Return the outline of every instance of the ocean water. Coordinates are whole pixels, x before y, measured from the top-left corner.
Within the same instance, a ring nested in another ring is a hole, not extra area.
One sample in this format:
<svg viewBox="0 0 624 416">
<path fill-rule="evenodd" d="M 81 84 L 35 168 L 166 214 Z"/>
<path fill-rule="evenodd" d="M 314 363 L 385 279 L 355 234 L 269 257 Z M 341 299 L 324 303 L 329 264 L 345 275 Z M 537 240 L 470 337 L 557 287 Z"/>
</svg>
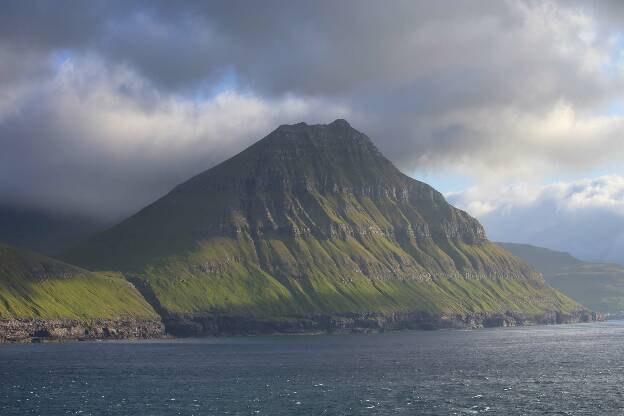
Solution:
<svg viewBox="0 0 624 416">
<path fill-rule="evenodd" d="M 74 342 L 57 344 L 0 346 L 0 415 L 385 415 L 460 415 L 481 414 L 504 415 L 564 414 L 575 415 L 624 415 L 624 321 L 588 324 L 502 329 L 391 332 L 382 334 L 219 338 L 123 342 Z"/>
</svg>

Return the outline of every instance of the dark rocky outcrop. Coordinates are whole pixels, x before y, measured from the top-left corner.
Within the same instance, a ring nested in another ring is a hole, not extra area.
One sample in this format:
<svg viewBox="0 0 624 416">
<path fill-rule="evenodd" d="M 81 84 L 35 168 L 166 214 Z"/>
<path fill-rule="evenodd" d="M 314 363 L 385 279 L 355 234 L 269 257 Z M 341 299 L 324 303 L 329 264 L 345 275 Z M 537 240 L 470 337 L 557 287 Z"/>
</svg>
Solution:
<svg viewBox="0 0 624 416">
<path fill-rule="evenodd" d="M 0 318 L 0 342 L 27 342 L 73 340 L 120 339 L 138 339 L 159 338 L 165 335 L 164 326 L 161 320 L 157 318 L 133 318 L 77 320 L 67 319 L 14 318 Z"/>
<path fill-rule="evenodd" d="M 277 319 L 266 319 L 227 315 L 183 315 L 169 316 L 164 319 L 167 332 L 177 337 L 279 334 L 343 333 L 375 332 L 397 330 L 424 330 L 497 327 L 505 327 L 575 323 L 583 323 L 604 320 L 601 314 L 580 310 L 567 314 L 554 311 L 538 315 L 527 315 L 511 312 L 503 314 L 475 314 L 442 316 L 419 312 L 411 313 L 397 313 L 388 315 L 372 313 L 306 316 Z"/>
</svg>

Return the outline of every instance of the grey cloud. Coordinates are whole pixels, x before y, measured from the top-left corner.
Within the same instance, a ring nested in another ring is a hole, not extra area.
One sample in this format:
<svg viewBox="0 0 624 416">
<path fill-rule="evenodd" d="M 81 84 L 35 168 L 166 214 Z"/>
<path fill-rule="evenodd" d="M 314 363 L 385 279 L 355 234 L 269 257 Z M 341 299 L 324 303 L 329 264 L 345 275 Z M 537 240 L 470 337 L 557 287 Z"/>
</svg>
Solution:
<svg viewBox="0 0 624 416">
<path fill-rule="evenodd" d="M 624 176 L 611 175 L 588 180 L 565 182 L 542 186 L 524 184 L 493 189 L 486 187 L 471 189 L 448 196 L 450 201 L 476 215 L 484 225 L 488 233 L 489 238 L 495 241 L 527 243 L 570 252 L 583 259 L 624 263 Z"/>
<path fill-rule="evenodd" d="M 525 74 L 528 82 L 545 84 L 535 94 L 562 94 L 562 89 L 550 91 L 555 77 L 580 77 L 578 66 L 553 53 L 554 44 L 540 44 L 541 38 L 531 39 L 525 9 L 537 6 L 522 2 L 422 2 L 400 1 L 389 7 L 373 1 L 316 2 L 294 1 L 290 2 L 272 1 L 257 4 L 239 1 L 201 2 L 178 4 L 167 2 L 23 3 L 16 3 L 2 15 L 0 36 L 13 44 L 40 49 L 88 49 L 133 66 L 155 83 L 171 87 L 196 86 L 207 78 L 218 76 L 233 67 L 243 83 L 255 91 L 278 94 L 289 93 L 330 95 L 377 90 L 377 95 L 387 91 L 423 89 L 422 96 L 429 98 L 427 107 L 436 111 L 436 100 L 442 100 L 445 105 L 465 98 L 471 103 L 482 100 L 484 93 L 519 99 L 520 92 L 532 90 L 519 82 L 519 74 Z"/>
<path fill-rule="evenodd" d="M 548 174 L 561 169 L 589 169 L 602 162 L 617 160 L 623 156 L 611 150 L 622 122 L 584 119 L 616 97 L 622 81 L 600 69 L 612 51 L 607 41 L 615 24 L 604 25 L 607 4 L 590 9 L 585 3 L 514 1 L 392 2 L 367 1 L 311 2 L 187 1 L 5 2 L 0 18 L 0 145 L 8 149 L 1 157 L 0 199 L 49 206 L 69 206 L 100 216 L 121 215 L 162 194 L 174 184 L 232 154 L 280 123 L 304 120 L 326 122 L 347 115 L 353 125 L 369 134 L 386 154 L 403 168 L 460 169 L 462 174 L 509 177 L 527 173 L 525 167 L 536 163 Z M 570 125 L 578 121 L 586 128 L 581 134 L 548 118 L 560 102 L 574 109 Z M 537 143 L 525 127 L 556 132 Z M 217 98 L 224 88 L 238 98 L 223 104 Z M 593 161 L 587 162 L 588 138 L 595 134 Z M 66 52 L 68 63 L 54 61 Z M 500 155 L 514 154 L 512 162 Z"/>
<path fill-rule="evenodd" d="M 109 221 L 137 210 L 167 192 L 175 185 L 234 154 L 281 123 L 292 123 L 304 117 L 317 121 L 325 120 L 336 113 L 348 116 L 341 108 L 314 100 L 289 99 L 267 100 L 226 91 L 207 102 L 182 101 L 165 96 L 131 72 L 123 70 L 110 71 L 102 62 L 87 59 L 75 62 L 52 81 L 39 86 L 24 98 L 19 111 L 6 115 L 0 123 L 0 171 L 0 201 L 41 209 L 52 208 L 56 211 L 84 214 Z"/>
</svg>

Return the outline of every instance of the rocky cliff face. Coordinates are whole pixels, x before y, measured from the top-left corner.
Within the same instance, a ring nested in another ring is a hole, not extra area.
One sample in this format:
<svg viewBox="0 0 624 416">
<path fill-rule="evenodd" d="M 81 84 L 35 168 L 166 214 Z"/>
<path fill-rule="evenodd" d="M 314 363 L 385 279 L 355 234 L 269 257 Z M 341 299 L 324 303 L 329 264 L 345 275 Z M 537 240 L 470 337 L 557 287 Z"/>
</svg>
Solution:
<svg viewBox="0 0 624 416">
<path fill-rule="evenodd" d="M 444 315 L 416 312 L 383 314 L 377 313 L 346 313 L 334 315 L 318 315 L 280 319 L 259 317 L 206 314 L 187 315 L 183 314 L 173 315 L 165 319 L 165 324 L 169 333 L 183 337 L 187 336 L 256 335 L 278 334 L 343 333 L 362 333 L 398 330 L 419 330 L 500 327 L 512 327 L 538 324 L 542 325 L 580 323 L 603 320 L 602 315 L 584 310 L 577 310 L 569 313 L 562 313 L 553 311 L 535 315 L 528 315 L 516 312 L 496 313 L 471 313 L 452 315 Z"/>
<path fill-rule="evenodd" d="M 119 339 L 146 339 L 163 337 L 165 333 L 163 324 L 160 318 L 130 318 L 104 319 L 68 319 L 16 318 L 0 318 L 0 342 L 26 342 L 72 340 Z"/>
<path fill-rule="evenodd" d="M 122 270 L 135 281 L 144 282 L 145 292 L 174 328 L 176 318 L 201 320 L 236 316 L 270 321 L 350 314 L 372 314 L 376 316 L 430 316 L 434 322 L 442 317 L 497 316 L 508 313 L 536 317 L 552 313 L 570 314 L 582 307 L 549 287 L 531 267 L 488 241 L 481 225 L 466 213 L 449 205 L 441 194 L 429 186 L 404 175 L 378 151 L 370 139 L 341 119 L 327 125 L 284 125 L 238 155 L 178 186 L 163 198 L 69 254 L 68 258 L 88 268 Z"/>
</svg>

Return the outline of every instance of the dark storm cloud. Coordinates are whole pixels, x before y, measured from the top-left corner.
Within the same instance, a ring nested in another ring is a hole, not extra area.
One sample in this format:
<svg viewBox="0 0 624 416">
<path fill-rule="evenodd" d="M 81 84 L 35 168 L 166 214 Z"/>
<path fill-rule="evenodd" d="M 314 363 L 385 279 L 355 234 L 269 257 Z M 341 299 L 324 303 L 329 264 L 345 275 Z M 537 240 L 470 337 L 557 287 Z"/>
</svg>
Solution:
<svg viewBox="0 0 624 416">
<path fill-rule="evenodd" d="M 292 123 L 304 118 L 320 121 L 337 114 L 346 115 L 341 108 L 329 103 L 291 98 L 269 100 L 226 91 L 205 102 L 196 102 L 165 95 L 131 71 L 110 68 L 107 63 L 89 57 L 66 62 L 55 77 L 22 94 L 18 91 L 14 100 L 19 111 L 7 110 L 0 121 L 0 185 L 0 202 L 86 214 L 110 221 L 142 207 L 192 175 L 208 168 L 239 151 L 283 121 Z"/>
<path fill-rule="evenodd" d="M 159 85 L 170 87 L 190 86 L 233 65 L 245 84 L 265 92 L 339 93 L 359 85 L 400 82 L 403 74 L 425 66 L 404 53 L 408 35 L 412 34 L 421 21 L 452 20 L 454 11 L 447 6 L 419 5 L 408 2 L 398 3 L 392 8 L 381 7 L 373 2 L 283 2 L 271 1 L 260 4 L 239 1 L 174 3 L 168 2 L 16 2 L 7 3 L 0 18 L 0 38 L 15 47 L 45 51 L 64 49 L 93 49 L 111 59 L 130 64 Z M 480 12 L 464 4 L 460 19 L 477 18 Z M 430 52 L 437 52 L 432 42 Z M 488 7 L 499 3 L 491 2 Z"/>
<path fill-rule="evenodd" d="M 241 1 L 195 2 L 11 2 L 0 18 L 0 38 L 17 47 L 46 51 L 67 49 L 96 51 L 111 61 L 130 65 L 159 86 L 171 88 L 196 87 L 207 79 L 220 76 L 230 68 L 234 69 L 243 85 L 266 94 L 290 93 L 339 95 L 344 93 L 409 89 L 410 97 L 418 87 L 423 89 L 422 96 L 434 101 L 456 90 L 454 98 L 483 101 L 485 82 L 503 85 L 500 78 L 514 78 L 515 72 L 542 74 L 535 82 L 545 82 L 550 75 L 575 76 L 578 64 L 562 71 L 563 61 L 546 53 L 553 45 L 535 43 L 517 36 L 519 32 L 529 29 L 524 11 L 528 5 L 496 1 L 423 2 L 401 1 L 387 7 L 375 1 L 310 2 L 302 1 L 270 1 L 259 3 Z M 503 91 L 490 88 L 488 92 L 504 98 L 519 85 L 512 81 Z M 505 50 L 515 44 L 516 51 Z"/>
<path fill-rule="evenodd" d="M 587 137 L 596 137 L 591 147 L 608 149 L 594 154 L 596 163 L 621 156 L 609 149 L 622 121 L 596 116 L 621 87 L 613 39 L 614 17 L 607 18 L 607 3 L 593 9 L 583 3 L 506 1 L 437 2 L 309 1 L 185 1 L 4 2 L 0 16 L 0 146 L 7 150 L 0 155 L 0 199 L 45 206 L 71 208 L 100 216 L 123 215 L 167 191 L 174 184 L 232 154 L 283 122 L 326 122 L 346 116 L 353 125 L 368 133 L 401 168 L 455 169 L 471 175 L 522 175 L 535 160 L 546 171 L 555 165 L 565 170 L 586 167 Z M 570 149 L 570 144 L 579 143 L 580 152 L 568 152 L 561 163 L 562 149 Z M 549 132 L 537 141 L 530 131 Z M 515 157 L 511 162 L 500 156 L 511 151 Z"/>
</svg>

